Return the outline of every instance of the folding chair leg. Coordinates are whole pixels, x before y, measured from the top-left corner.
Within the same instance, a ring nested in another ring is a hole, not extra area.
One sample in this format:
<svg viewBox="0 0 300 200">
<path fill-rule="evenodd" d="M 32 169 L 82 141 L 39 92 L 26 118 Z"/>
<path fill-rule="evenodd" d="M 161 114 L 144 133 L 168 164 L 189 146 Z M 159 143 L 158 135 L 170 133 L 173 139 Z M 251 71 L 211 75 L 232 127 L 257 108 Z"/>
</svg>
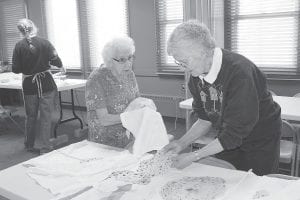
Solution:
<svg viewBox="0 0 300 200">
<path fill-rule="evenodd" d="M 299 173 L 299 148 L 297 145 L 296 150 L 296 154 L 295 159 L 296 157 L 295 161 L 296 159 L 295 164 L 295 171 L 294 176 L 298 177 Z"/>
<path fill-rule="evenodd" d="M 7 116 L 16 126 L 23 134 L 24 132 L 24 131 L 19 125 L 12 117 L 10 114 L 6 113 L 5 113 Z"/>
</svg>

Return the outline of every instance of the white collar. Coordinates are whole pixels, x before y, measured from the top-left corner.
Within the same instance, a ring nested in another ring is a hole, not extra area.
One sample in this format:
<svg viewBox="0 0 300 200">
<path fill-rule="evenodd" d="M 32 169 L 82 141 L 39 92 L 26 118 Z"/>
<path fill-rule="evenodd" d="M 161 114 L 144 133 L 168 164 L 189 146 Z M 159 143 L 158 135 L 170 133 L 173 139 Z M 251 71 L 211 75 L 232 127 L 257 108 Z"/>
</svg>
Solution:
<svg viewBox="0 0 300 200">
<path fill-rule="evenodd" d="M 215 48 L 214 51 L 212 66 L 211 66 L 210 70 L 206 76 L 204 78 L 201 74 L 199 77 L 202 81 L 203 79 L 207 82 L 211 84 L 215 82 L 220 71 L 222 63 L 222 50 L 219 48 Z"/>
</svg>

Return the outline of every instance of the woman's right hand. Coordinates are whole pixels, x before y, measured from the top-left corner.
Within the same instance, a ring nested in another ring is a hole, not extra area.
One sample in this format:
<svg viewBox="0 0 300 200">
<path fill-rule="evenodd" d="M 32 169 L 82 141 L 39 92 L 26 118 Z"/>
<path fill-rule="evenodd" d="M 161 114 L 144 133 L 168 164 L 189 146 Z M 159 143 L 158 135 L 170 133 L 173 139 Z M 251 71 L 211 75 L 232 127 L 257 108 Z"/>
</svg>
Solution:
<svg viewBox="0 0 300 200">
<path fill-rule="evenodd" d="M 172 152 L 177 154 L 182 151 L 185 147 L 179 140 L 174 140 L 176 141 L 173 141 L 167 145 L 161 150 L 166 153 L 171 151 Z"/>
</svg>

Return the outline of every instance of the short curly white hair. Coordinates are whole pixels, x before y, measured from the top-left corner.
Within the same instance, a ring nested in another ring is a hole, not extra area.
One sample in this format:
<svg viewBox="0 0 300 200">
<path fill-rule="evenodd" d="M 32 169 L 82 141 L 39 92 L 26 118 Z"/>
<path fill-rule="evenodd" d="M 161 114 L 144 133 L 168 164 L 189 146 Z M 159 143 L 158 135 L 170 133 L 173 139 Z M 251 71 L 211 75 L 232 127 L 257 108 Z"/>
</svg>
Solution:
<svg viewBox="0 0 300 200">
<path fill-rule="evenodd" d="M 133 39 L 127 36 L 123 36 L 125 37 L 118 37 L 111 40 L 104 45 L 102 52 L 102 56 L 103 60 L 106 65 L 111 62 L 113 58 L 118 58 L 119 55 L 124 53 L 133 54 L 135 53 L 135 47 Z"/>
<path fill-rule="evenodd" d="M 167 51 L 169 55 L 173 55 L 177 50 L 183 47 L 187 47 L 192 53 L 197 53 L 197 52 L 200 48 L 200 50 L 208 52 L 214 49 L 216 46 L 215 40 L 210 33 L 210 32 L 206 25 L 196 20 L 190 20 L 182 23 L 175 28 L 171 34 L 168 40 L 167 45 Z"/>
</svg>

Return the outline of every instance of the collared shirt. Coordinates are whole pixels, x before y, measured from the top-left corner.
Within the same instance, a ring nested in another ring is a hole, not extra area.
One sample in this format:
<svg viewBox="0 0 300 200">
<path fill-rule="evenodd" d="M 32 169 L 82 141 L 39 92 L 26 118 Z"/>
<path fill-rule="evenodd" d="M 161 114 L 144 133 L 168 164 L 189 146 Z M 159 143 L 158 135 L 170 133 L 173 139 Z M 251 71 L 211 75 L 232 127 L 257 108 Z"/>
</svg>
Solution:
<svg viewBox="0 0 300 200">
<path fill-rule="evenodd" d="M 199 76 L 199 77 L 202 81 L 203 79 L 207 82 L 211 84 L 213 84 L 217 78 L 218 75 L 220 71 L 222 63 L 222 50 L 219 48 L 215 48 L 214 51 L 212 66 L 211 66 L 210 70 L 206 76 Z"/>
<path fill-rule="evenodd" d="M 263 142 L 272 138 L 279 138 L 281 128 L 280 111 L 280 107 L 273 101 L 272 97 L 267 90 L 266 79 L 263 73 L 249 60 L 244 56 L 222 49 L 222 61 L 221 68 L 219 69 L 215 66 L 220 66 L 215 64 L 216 59 L 213 60 L 214 63 L 208 75 L 201 81 L 200 77 L 195 77 L 191 76 L 188 83 L 189 89 L 193 97 L 193 109 L 197 114 L 200 119 L 211 121 L 213 126 L 219 131 L 218 139 L 225 150 L 229 150 L 237 148 L 241 148 L 245 151 L 249 151 L 255 149 L 257 141 Z M 214 59 L 216 54 L 214 53 Z"/>
</svg>

